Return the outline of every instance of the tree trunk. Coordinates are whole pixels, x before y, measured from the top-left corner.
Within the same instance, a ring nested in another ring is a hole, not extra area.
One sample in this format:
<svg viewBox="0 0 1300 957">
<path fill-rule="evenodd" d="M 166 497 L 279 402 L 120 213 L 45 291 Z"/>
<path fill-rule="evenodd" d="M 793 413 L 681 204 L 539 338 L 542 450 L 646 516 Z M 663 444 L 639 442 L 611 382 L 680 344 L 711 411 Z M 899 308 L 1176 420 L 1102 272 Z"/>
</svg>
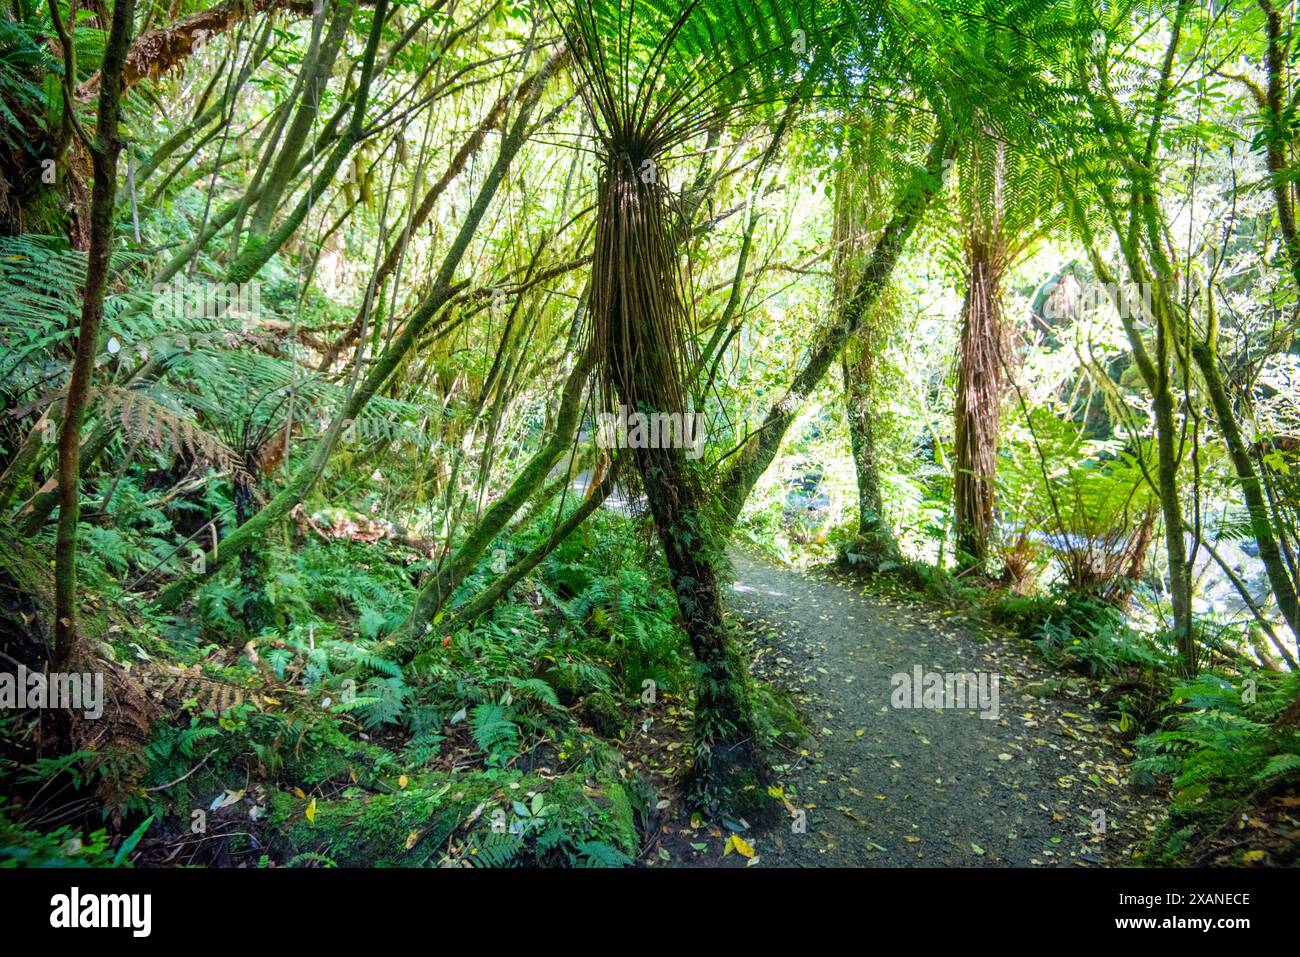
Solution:
<svg viewBox="0 0 1300 957">
<path fill-rule="evenodd" d="M 1255 470 L 1219 371 L 1213 348 L 1204 342 L 1192 346 L 1192 353 L 1200 370 L 1231 460 L 1238 476 L 1262 562 L 1279 608 L 1293 635 L 1300 640 L 1300 601 L 1275 537 L 1264 492 Z"/>
<path fill-rule="evenodd" d="M 465 540 L 437 571 L 431 581 L 422 588 L 407 619 L 391 638 L 398 643 L 406 643 L 417 637 L 441 612 L 454 591 L 472 571 L 490 544 L 545 481 L 547 476 L 571 444 L 582 410 L 582 396 L 593 365 L 588 354 L 580 359 L 566 381 L 559 414 L 549 440 L 526 464 L 509 488 L 477 522 Z"/>
<path fill-rule="evenodd" d="M 704 496 L 698 473 L 679 449 L 631 449 L 642 479 L 682 618 L 698 668 L 694 717 L 695 763 L 691 770 L 689 790 L 693 804 L 711 811 L 733 813 L 745 810 L 744 801 L 763 799 L 761 794 L 746 796 L 767 777 L 757 746 L 748 691 L 748 668 L 742 653 L 729 634 L 723 618 L 720 588 L 716 569 L 717 539 L 708 528 L 703 506 Z"/>
<path fill-rule="evenodd" d="M 748 668 L 725 625 L 716 567 L 720 547 L 705 515 L 705 495 L 699 475 L 678 443 L 651 440 L 629 450 L 639 472 L 665 558 L 682 619 L 698 667 L 694 723 L 695 759 L 688 786 L 690 803 L 711 813 L 740 813 L 748 801 L 756 811 L 767 801 L 764 789 L 758 786 L 767 776 L 756 742 L 748 689 Z M 659 183 L 638 176 L 643 158 L 616 153 L 608 158 L 599 186 L 591 291 L 591 324 L 603 381 L 632 413 L 686 415 L 685 360 L 686 294 L 673 232 L 665 220 L 665 196 Z"/>
<path fill-rule="evenodd" d="M 948 135 L 941 131 L 933 142 L 924 168 L 902 191 L 892 219 L 885 228 L 853 292 L 835 322 L 812 348 L 807 360 L 780 401 L 770 408 L 761 427 L 749 437 L 721 481 L 718 490 L 722 532 L 729 531 L 736 521 L 752 489 L 774 458 L 789 427 L 797 415 L 806 397 L 814 391 L 851 336 L 858 328 L 884 289 L 907 240 L 915 229 L 941 181 L 942 165 L 948 149 Z"/>
<path fill-rule="evenodd" d="M 848 552 L 854 567 L 871 572 L 878 571 L 881 563 L 899 560 L 901 553 L 891 527 L 885 515 L 875 437 L 874 393 L 876 389 L 874 374 L 875 356 L 860 343 L 845 350 L 842 361 L 846 415 L 855 470 L 859 506 L 857 539 Z"/>
<path fill-rule="evenodd" d="M 450 611 L 447 630 L 470 625 L 488 610 L 507 593 L 509 589 L 539 564 L 584 521 L 601 506 L 616 486 L 623 459 L 619 457 L 600 481 L 588 489 L 587 497 L 573 512 L 555 527 L 550 536 L 525 556 L 509 567 L 489 587 L 469 601 Z"/>
<path fill-rule="evenodd" d="M 1285 253 L 1296 288 L 1300 291 L 1300 235 L 1297 230 L 1293 200 L 1294 178 L 1288 153 L 1286 113 L 1294 116 L 1296 105 L 1294 99 L 1289 109 L 1284 105 L 1287 88 L 1287 73 L 1284 35 L 1287 31 L 1283 15 L 1270 0 L 1257 0 L 1266 17 L 1267 50 L 1265 59 L 1268 81 L 1261 109 L 1268 170 Z"/>
<path fill-rule="evenodd" d="M 968 274 L 959 351 L 955 423 L 954 478 L 954 519 L 958 562 L 965 568 L 984 569 L 993 537 L 996 469 L 1000 411 L 1004 385 L 1002 370 L 1003 334 L 1000 305 L 1002 262 L 990 245 L 973 239 L 967 245 Z"/>
<path fill-rule="evenodd" d="M 1156 392 L 1153 403 L 1157 434 L 1158 491 L 1164 520 L 1166 544 L 1169 567 L 1171 609 L 1174 621 L 1174 635 L 1180 658 L 1180 669 L 1184 676 L 1193 677 L 1196 673 L 1196 647 L 1192 629 L 1191 578 L 1187 558 L 1184 524 L 1176 478 L 1178 465 L 1176 424 L 1174 418 L 1174 402 L 1166 371 Z"/>
<path fill-rule="evenodd" d="M 59 436 L 59 515 L 55 553 L 56 607 L 54 661 L 55 669 L 66 668 L 75 645 L 78 613 L 76 551 L 77 545 L 80 433 L 90 393 L 112 248 L 117 162 L 121 147 L 118 132 L 124 63 L 133 26 L 134 0 L 116 0 L 102 68 L 103 86 L 99 97 L 95 142 L 92 147 L 93 173 L 90 244 L 76 352 L 65 400 L 63 420 Z"/>
</svg>

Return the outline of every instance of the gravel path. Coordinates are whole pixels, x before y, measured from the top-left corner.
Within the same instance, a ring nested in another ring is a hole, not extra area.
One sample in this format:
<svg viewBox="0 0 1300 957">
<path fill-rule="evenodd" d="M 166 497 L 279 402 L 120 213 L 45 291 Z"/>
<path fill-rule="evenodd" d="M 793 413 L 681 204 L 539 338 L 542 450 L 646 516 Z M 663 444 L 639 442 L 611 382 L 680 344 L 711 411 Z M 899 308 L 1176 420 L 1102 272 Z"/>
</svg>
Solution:
<svg viewBox="0 0 1300 957">
<path fill-rule="evenodd" d="M 1123 863 L 1159 810 L 1153 799 L 1136 797 L 1128 788 L 1130 754 L 1085 681 L 1052 670 L 1021 642 L 982 637 L 950 611 L 860 593 L 862 588 L 821 570 L 807 573 L 775 564 L 752 553 L 736 551 L 729 603 L 757 636 L 755 673 L 792 693 L 813 731 L 813 738 L 776 769 L 791 813 L 789 825 L 738 831 L 762 866 L 1085 866 Z M 913 675 L 918 665 L 923 672 L 999 675 L 997 719 L 982 718 L 979 709 L 893 708 L 895 674 Z M 729 834 L 723 829 L 693 828 L 680 820 L 666 824 L 661 842 L 677 866 L 754 866 L 743 854 L 720 854 Z"/>
</svg>

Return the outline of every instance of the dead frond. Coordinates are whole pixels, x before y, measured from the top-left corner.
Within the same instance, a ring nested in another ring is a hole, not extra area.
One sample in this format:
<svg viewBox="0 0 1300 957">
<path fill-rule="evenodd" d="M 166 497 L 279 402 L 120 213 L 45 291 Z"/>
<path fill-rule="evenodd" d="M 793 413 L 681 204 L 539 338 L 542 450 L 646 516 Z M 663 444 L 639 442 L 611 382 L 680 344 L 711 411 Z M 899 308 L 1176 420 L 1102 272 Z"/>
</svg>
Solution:
<svg viewBox="0 0 1300 957">
<path fill-rule="evenodd" d="M 134 440 L 142 441 L 156 449 L 184 454 L 197 461 L 202 461 L 227 474 L 236 482 L 252 485 L 253 481 L 240 454 L 219 438 L 203 429 L 191 419 L 170 409 L 138 391 L 116 387 L 109 387 L 104 390 L 103 414 L 117 420 L 125 433 Z"/>
</svg>

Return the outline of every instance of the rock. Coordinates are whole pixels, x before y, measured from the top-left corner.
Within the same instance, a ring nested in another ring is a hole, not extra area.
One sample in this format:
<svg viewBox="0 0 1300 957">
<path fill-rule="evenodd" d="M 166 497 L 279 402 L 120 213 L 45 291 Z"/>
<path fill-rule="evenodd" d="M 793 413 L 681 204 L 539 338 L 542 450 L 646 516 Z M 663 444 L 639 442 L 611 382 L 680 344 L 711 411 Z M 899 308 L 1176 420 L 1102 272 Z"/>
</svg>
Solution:
<svg viewBox="0 0 1300 957">
<path fill-rule="evenodd" d="M 1038 698 L 1044 698 L 1049 697 L 1057 693 L 1060 689 L 1061 683 L 1060 679 L 1054 678 L 1050 678 L 1042 681 L 1027 684 L 1020 689 L 1022 693 Z"/>
<path fill-rule="evenodd" d="M 594 730 L 603 737 L 611 738 L 619 736 L 628 725 L 629 720 L 617 698 L 608 692 L 598 691 L 583 697 L 581 707 L 583 715 Z"/>
</svg>

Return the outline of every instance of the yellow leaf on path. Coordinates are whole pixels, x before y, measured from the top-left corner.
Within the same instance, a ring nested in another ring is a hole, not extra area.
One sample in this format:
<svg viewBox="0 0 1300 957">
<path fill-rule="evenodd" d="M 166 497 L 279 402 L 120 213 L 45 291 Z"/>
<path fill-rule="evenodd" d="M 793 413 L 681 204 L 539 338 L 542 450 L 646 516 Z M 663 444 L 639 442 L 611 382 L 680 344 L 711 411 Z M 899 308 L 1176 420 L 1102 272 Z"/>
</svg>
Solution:
<svg viewBox="0 0 1300 957">
<path fill-rule="evenodd" d="M 904 839 L 909 843 L 916 843 L 921 841 L 920 837 L 913 835 L 906 835 Z"/>
<path fill-rule="evenodd" d="M 407 775 L 400 775 L 398 781 L 399 787 L 404 790 L 407 787 L 409 780 Z"/>
<path fill-rule="evenodd" d="M 724 857 L 730 850 L 734 850 L 742 856 L 746 858 L 753 858 L 755 854 L 754 848 L 747 842 L 737 834 L 732 834 L 727 845 L 724 849 Z"/>
<path fill-rule="evenodd" d="M 306 809 L 306 817 L 309 822 L 314 823 L 314 820 L 316 812 L 316 799 L 312 798 Z"/>
<path fill-rule="evenodd" d="M 405 849 L 409 851 L 420 839 L 422 835 L 419 830 L 414 830 L 409 833 L 405 843 Z"/>
<path fill-rule="evenodd" d="M 1247 852 L 1243 855 L 1243 859 L 1247 862 L 1257 862 L 1262 861 L 1265 857 L 1265 852 L 1261 850 L 1252 850 Z"/>
<path fill-rule="evenodd" d="M 301 799 L 305 799 L 306 795 L 304 791 L 299 787 L 294 786 L 293 791 L 294 795 Z"/>
</svg>

